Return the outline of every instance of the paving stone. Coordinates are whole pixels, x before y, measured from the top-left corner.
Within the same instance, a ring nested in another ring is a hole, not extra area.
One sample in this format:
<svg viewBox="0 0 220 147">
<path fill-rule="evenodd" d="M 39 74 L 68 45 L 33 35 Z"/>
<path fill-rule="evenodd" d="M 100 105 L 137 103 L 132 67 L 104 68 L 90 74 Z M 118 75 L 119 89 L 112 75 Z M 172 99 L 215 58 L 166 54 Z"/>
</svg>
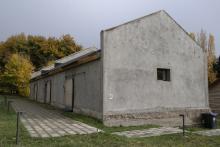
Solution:
<svg viewBox="0 0 220 147">
<path fill-rule="evenodd" d="M 44 138 L 49 137 L 49 135 L 45 133 L 42 133 L 41 132 L 40 137 Z"/>
<path fill-rule="evenodd" d="M 78 134 L 87 134 L 85 132 L 79 129 L 75 128 L 74 131 Z"/>
<path fill-rule="evenodd" d="M 36 104 L 22 100 L 14 100 L 14 102 L 12 105 L 12 107 L 17 110 L 15 111 L 21 111 L 25 112 L 21 116 L 21 122 L 22 122 L 29 133 L 31 137 L 40 137 L 44 138 L 49 137 L 57 137 L 66 135 L 83 134 L 87 134 L 100 132 L 101 130 L 83 123 L 76 121 L 61 115 L 60 113 L 55 110 L 48 110 Z"/>
<path fill-rule="evenodd" d="M 220 129 L 212 129 L 214 130 L 210 130 L 200 131 L 195 132 L 193 133 L 201 135 L 206 136 L 220 136 Z"/>
<path fill-rule="evenodd" d="M 39 135 L 37 134 L 33 133 L 29 135 L 32 137 L 39 137 Z"/>
<path fill-rule="evenodd" d="M 132 137 L 147 137 L 158 136 L 162 135 L 171 134 L 181 133 L 183 131 L 177 128 L 173 128 L 167 127 L 169 128 L 162 127 L 160 128 L 154 128 L 142 130 L 135 130 L 131 131 L 117 132 L 111 134 L 113 134 L 121 136 Z"/>
<path fill-rule="evenodd" d="M 77 133 L 71 130 L 69 131 L 68 132 L 68 133 L 73 135 Z"/>
<path fill-rule="evenodd" d="M 57 134 L 49 134 L 53 137 L 59 137 L 61 135 Z"/>
</svg>

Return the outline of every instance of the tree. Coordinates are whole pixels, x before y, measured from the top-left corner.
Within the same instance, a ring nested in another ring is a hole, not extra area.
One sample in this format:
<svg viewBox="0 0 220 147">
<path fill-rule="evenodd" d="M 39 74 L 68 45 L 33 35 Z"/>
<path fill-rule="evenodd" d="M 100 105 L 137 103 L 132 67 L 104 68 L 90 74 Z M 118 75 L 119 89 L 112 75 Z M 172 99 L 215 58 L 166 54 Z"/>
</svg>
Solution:
<svg viewBox="0 0 220 147">
<path fill-rule="evenodd" d="M 217 78 L 220 78 L 220 56 L 219 56 L 215 64 L 214 65 L 214 69 L 217 74 Z"/>
<path fill-rule="evenodd" d="M 205 52 L 207 53 L 208 69 L 208 80 L 209 84 L 211 84 L 217 79 L 217 75 L 216 71 L 214 67 L 216 61 L 215 50 L 215 42 L 214 35 L 210 34 L 208 38 L 207 35 L 205 31 L 204 30 L 200 30 L 202 31 L 198 34 L 197 39 L 197 41 L 201 47 L 204 51 Z"/>
<path fill-rule="evenodd" d="M 9 87 L 16 88 L 21 95 L 25 95 L 27 96 L 29 92 L 28 83 L 29 82 L 31 73 L 33 69 L 38 70 L 45 66 L 49 65 L 58 59 L 63 57 L 81 50 L 83 48 L 75 42 L 74 38 L 69 35 L 64 35 L 60 38 L 50 37 L 47 38 L 42 36 L 35 36 L 31 35 L 27 36 L 22 33 L 17 35 L 9 37 L 6 41 L 0 43 L 0 84 Z M 2 88 L 0 85 L 0 92 Z"/>
<path fill-rule="evenodd" d="M 31 62 L 25 57 L 18 54 L 12 54 L 10 58 L 5 66 L 5 70 L 2 77 L 3 77 L 4 82 L 12 86 L 17 87 L 18 93 L 23 96 L 29 96 L 30 91 L 29 86 L 29 81 L 31 77 L 31 74 L 33 70 L 33 66 Z"/>
<path fill-rule="evenodd" d="M 80 51 L 81 50 L 81 46 L 77 45 L 74 41 L 74 38 L 67 34 L 68 35 L 63 35 L 59 42 L 59 52 L 62 52 L 64 57 L 65 56 L 66 56 L 74 52 Z"/>
<path fill-rule="evenodd" d="M 35 67 L 36 71 L 37 70 L 42 67 L 44 66 L 47 61 L 45 61 L 47 57 L 45 57 L 45 55 L 42 50 L 42 46 L 45 44 L 47 44 L 47 39 L 45 37 L 41 36 L 33 36 L 29 35 L 28 38 L 27 46 L 28 44 L 30 51 L 29 57 L 30 55 L 30 59 L 32 63 Z"/>
<path fill-rule="evenodd" d="M 207 35 L 205 31 L 204 30 L 200 30 L 202 31 L 198 34 L 197 41 L 201 47 L 206 53 L 207 51 Z"/>
<path fill-rule="evenodd" d="M 0 51 L 1 49 L 0 56 L 0 61 L 2 66 L 4 67 L 4 66 L 9 59 L 9 57 L 10 57 L 12 53 L 29 54 L 29 50 L 27 46 L 27 38 L 23 33 L 15 36 L 13 36 L 9 37 L 6 41 L 1 43 L 0 48 L 1 48 Z"/>
<path fill-rule="evenodd" d="M 7 62 L 12 54 L 22 54 L 29 57 L 31 61 L 35 67 L 36 70 L 38 70 L 44 66 L 49 62 L 53 61 L 68 55 L 78 51 L 82 49 L 82 47 L 75 42 L 73 37 L 69 35 L 63 35 L 62 37 L 58 38 L 52 37 L 46 38 L 42 36 L 33 36 L 31 35 L 27 36 L 23 33 L 21 34 L 9 37 L 5 42 L 1 42 L 0 45 L 0 70 L 4 70 L 4 67 Z"/>
<path fill-rule="evenodd" d="M 214 82 L 217 78 L 217 74 L 214 69 L 214 64 L 216 63 L 215 48 L 215 40 L 213 35 L 211 34 L 209 35 L 208 48 L 208 76 L 209 74 L 208 79 L 210 84 Z"/>
<path fill-rule="evenodd" d="M 196 37 L 194 33 L 190 32 L 192 33 L 189 33 L 189 36 L 195 41 L 196 41 Z"/>
</svg>

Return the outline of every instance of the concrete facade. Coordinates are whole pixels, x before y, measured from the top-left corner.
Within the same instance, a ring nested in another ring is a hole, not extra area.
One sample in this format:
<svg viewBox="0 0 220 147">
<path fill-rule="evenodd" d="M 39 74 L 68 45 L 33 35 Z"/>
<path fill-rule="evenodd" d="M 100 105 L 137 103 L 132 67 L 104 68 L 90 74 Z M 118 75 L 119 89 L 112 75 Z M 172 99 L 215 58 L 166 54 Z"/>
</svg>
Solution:
<svg viewBox="0 0 220 147">
<path fill-rule="evenodd" d="M 100 59 L 99 59 L 92 62 L 84 64 L 84 65 L 69 69 L 59 73 L 33 81 L 30 85 L 31 89 L 31 94 L 30 98 L 39 102 L 50 104 L 65 110 L 69 111 L 73 110 L 75 112 L 81 113 L 95 117 L 101 119 L 102 117 L 102 107 L 101 90 L 100 92 L 101 86 L 100 72 L 101 68 Z M 37 85 L 37 94 L 35 94 L 34 85 Z M 74 90 L 74 97 L 74 102 L 72 102 L 72 93 Z M 47 83 L 51 83 L 51 87 L 48 89 Z M 69 93 L 71 93 L 70 99 L 68 99 Z M 48 98 L 49 93 L 51 93 L 51 97 Z M 37 99 L 35 99 L 35 95 L 37 95 Z M 51 89 L 51 91 L 45 91 L 47 90 Z M 74 89 L 73 91 L 73 87 L 74 85 Z"/>
<path fill-rule="evenodd" d="M 195 115 L 199 116 L 201 111 L 209 111 L 209 107 L 207 91 L 207 78 L 206 55 L 203 51 L 186 33 L 166 12 L 162 11 L 151 15 L 102 32 L 103 65 L 103 80 L 104 86 L 103 97 L 104 101 L 103 106 L 104 123 L 107 125 L 131 125 L 139 123 L 143 124 L 147 123 L 150 119 L 162 118 L 166 119 L 169 118 L 178 119 L 180 114 L 190 110 Z M 157 80 L 157 68 L 163 68 L 170 69 L 171 73 L 171 82 Z M 188 114 L 188 120 L 194 122 L 189 111 Z M 166 115 L 160 115 L 166 112 Z"/>
<path fill-rule="evenodd" d="M 79 113 L 93 116 L 102 120 L 104 124 L 108 126 L 153 124 L 172 125 L 178 125 L 182 123 L 179 114 L 185 114 L 188 124 L 198 123 L 199 119 L 201 113 L 209 111 L 208 91 L 206 54 L 197 43 L 193 41 L 182 27 L 175 22 L 165 11 L 160 11 L 141 18 L 101 32 L 101 58 L 97 60 L 81 65 L 47 77 L 31 82 L 31 97 L 36 99 L 36 95 L 34 92 L 36 88 L 36 82 L 38 86 L 37 100 L 43 102 L 45 98 L 45 85 L 45 81 L 51 80 L 51 87 L 46 89 L 52 89 L 51 96 L 51 104 L 63 108 L 71 109 L 72 104 L 71 96 L 74 95 L 74 104 L 73 111 Z M 158 69 L 167 69 L 171 72 L 169 81 L 158 80 Z"/>
</svg>

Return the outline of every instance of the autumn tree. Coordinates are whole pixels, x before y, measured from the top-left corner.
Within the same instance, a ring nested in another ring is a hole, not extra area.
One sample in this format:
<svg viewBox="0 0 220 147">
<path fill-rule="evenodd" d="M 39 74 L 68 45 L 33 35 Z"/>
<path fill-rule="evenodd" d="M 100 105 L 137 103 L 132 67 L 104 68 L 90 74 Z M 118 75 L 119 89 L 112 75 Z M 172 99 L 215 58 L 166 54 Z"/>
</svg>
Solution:
<svg viewBox="0 0 220 147">
<path fill-rule="evenodd" d="M 7 62 L 9 59 L 11 55 L 11 54 L 16 53 L 20 53 L 24 54 L 22 53 L 28 54 L 29 52 L 29 50 L 27 46 L 27 39 L 25 35 L 24 34 L 20 34 L 18 35 L 9 37 L 6 41 L 1 43 L 0 46 L 0 65 L 3 69 L 4 67 L 4 66 Z"/>
<path fill-rule="evenodd" d="M 196 41 L 196 37 L 194 33 L 192 32 L 188 34 L 190 35 L 189 36 L 195 41 Z"/>
<path fill-rule="evenodd" d="M 63 36 L 59 38 L 51 37 L 46 38 L 42 36 L 33 36 L 31 35 L 27 36 L 24 34 L 20 34 L 18 35 L 12 36 L 8 38 L 5 42 L 1 42 L 0 45 L 0 69 L 4 70 L 4 67 L 9 58 L 12 54 L 22 54 L 30 57 L 30 59 L 34 66 L 36 70 L 37 70 L 48 64 L 48 63 L 78 51 L 81 50 L 82 47 L 75 42 L 73 37 L 69 35 L 63 35 Z"/>
<path fill-rule="evenodd" d="M 42 36 L 35 36 L 31 35 L 27 36 L 23 33 L 9 37 L 6 41 L 0 43 L 0 92 L 3 84 L 17 89 L 21 95 L 28 95 L 29 91 L 28 86 L 28 82 L 30 78 L 31 73 L 33 69 L 38 70 L 44 66 L 49 65 L 56 60 L 68 55 L 77 52 L 83 48 L 75 42 L 73 37 L 69 35 L 64 35 L 60 38 L 50 37 L 47 38 Z"/>
<path fill-rule="evenodd" d="M 217 74 L 214 69 L 214 64 L 216 63 L 215 48 L 215 40 L 213 35 L 211 34 L 209 35 L 208 48 L 208 76 L 209 74 L 208 78 L 210 79 L 208 79 L 210 84 L 214 82 L 217 78 L 217 76 L 216 78 Z"/>
<path fill-rule="evenodd" d="M 3 77 L 4 81 L 4 82 L 8 84 L 16 87 L 20 95 L 25 96 L 29 96 L 30 91 L 29 86 L 29 81 L 31 77 L 31 74 L 33 70 L 33 66 L 31 62 L 25 57 L 17 54 L 12 54 L 9 60 L 8 61 L 5 66 L 5 70 L 2 77 Z"/>
<path fill-rule="evenodd" d="M 197 37 L 197 41 L 201 47 L 206 53 L 207 51 L 207 35 L 205 31 L 203 30 L 202 29 L 200 33 L 198 33 Z"/>
<path fill-rule="evenodd" d="M 219 56 L 215 64 L 214 65 L 215 72 L 217 73 L 217 77 L 219 80 L 220 76 L 220 56 Z"/>
<path fill-rule="evenodd" d="M 208 69 L 208 78 L 209 84 L 213 83 L 217 78 L 217 74 L 214 68 L 215 62 L 216 62 L 215 49 L 215 40 L 214 35 L 210 34 L 208 38 L 207 35 L 205 31 L 204 30 L 200 30 L 202 31 L 198 34 L 197 39 L 196 39 L 199 44 L 204 51 L 205 52 L 207 53 Z"/>
</svg>

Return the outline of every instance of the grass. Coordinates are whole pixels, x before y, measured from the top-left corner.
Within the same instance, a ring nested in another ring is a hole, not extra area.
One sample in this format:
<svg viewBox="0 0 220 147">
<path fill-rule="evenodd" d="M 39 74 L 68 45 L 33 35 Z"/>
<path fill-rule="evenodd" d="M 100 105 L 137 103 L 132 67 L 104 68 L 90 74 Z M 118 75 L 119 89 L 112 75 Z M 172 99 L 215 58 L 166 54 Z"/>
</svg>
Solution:
<svg viewBox="0 0 220 147">
<path fill-rule="evenodd" d="M 161 136 L 157 137 L 143 138 L 127 138 L 114 135 L 111 135 L 111 132 L 118 131 L 138 129 L 148 128 L 153 127 L 158 127 L 156 126 L 150 126 L 128 127 L 115 127 L 111 128 L 103 126 L 100 122 L 92 118 L 74 114 L 68 113 L 64 113 L 66 116 L 74 118 L 74 119 L 97 127 L 105 131 L 104 133 L 101 133 L 89 135 L 78 135 L 68 136 L 53 138 L 42 139 L 38 138 L 31 138 L 23 126 L 21 126 L 20 145 L 18 146 L 27 147 L 62 147 L 60 146 L 68 147 L 72 147 L 77 146 L 75 147 L 88 146 L 90 147 L 95 146 L 104 146 L 108 147 L 111 146 L 138 147 L 145 147 L 143 146 L 149 147 L 153 146 L 158 147 L 162 146 L 167 147 L 213 147 L 220 146 L 220 136 L 211 137 L 207 137 L 196 135 L 191 132 L 187 133 L 187 137 L 183 137 L 182 134 L 168 135 Z M 1 101 L 4 99 L 0 96 L 0 147 L 11 147 L 16 146 L 15 143 L 16 116 L 13 111 L 7 112 L 7 109 Z"/>
</svg>

